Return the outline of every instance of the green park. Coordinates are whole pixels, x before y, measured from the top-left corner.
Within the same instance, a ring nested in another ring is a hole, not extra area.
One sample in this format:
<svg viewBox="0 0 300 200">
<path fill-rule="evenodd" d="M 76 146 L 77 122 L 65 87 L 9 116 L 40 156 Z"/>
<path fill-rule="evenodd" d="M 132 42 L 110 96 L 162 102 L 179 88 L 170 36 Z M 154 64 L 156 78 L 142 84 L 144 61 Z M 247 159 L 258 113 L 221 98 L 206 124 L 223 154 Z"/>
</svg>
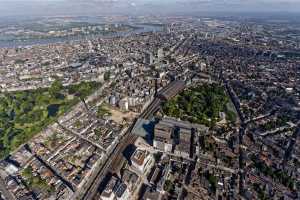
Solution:
<svg viewBox="0 0 300 200">
<path fill-rule="evenodd" d="M 4 158 L 21 145 L 25 143 L 50 124 L 55 122 L 58 118 L 60 116 L 70 110 L 73 106 L 99 88 L 100 84 L 95 82 L 83 82 L 79 84 L 64 87 L 60 81 L 54 81 L 50 88 L 41 88 L 34 90 L 0 93 L 0 158 Z"/>
<path fill-rule="evenodd" d="M 185 90 L 163 105 L 163 111 L 165 115 L 173 117 L 192 122 L 193 123 L 204 124 L 212 128 L 220 119 L 220 112 L 225 112 L 227 121 L 234 123 L 236 119 L 236 113 L 233 111 L 232 104 L 223 87 L 216 84 L 206 84 L 190 88 Z"/>
</svg>

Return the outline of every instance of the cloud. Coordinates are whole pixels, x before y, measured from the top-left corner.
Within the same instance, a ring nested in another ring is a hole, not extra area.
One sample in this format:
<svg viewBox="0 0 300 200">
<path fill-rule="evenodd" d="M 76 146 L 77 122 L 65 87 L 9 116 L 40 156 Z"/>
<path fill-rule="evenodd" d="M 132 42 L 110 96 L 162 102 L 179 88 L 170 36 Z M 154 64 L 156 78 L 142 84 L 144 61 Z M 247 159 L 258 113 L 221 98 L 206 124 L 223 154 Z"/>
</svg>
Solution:
<svg viewBox="0 0 300 200">
<path fill-rule="evenodd" d="M 239 12 L 254 11 L 258 12 L 273 11 L 291 11 L 300 12 L 300 0 L 0 0 L 0 16 L 33 15 L 91 15 L 114 14 L 170 14 L 168 13 L 177 14 L 215 12 Z"/>
</svg>

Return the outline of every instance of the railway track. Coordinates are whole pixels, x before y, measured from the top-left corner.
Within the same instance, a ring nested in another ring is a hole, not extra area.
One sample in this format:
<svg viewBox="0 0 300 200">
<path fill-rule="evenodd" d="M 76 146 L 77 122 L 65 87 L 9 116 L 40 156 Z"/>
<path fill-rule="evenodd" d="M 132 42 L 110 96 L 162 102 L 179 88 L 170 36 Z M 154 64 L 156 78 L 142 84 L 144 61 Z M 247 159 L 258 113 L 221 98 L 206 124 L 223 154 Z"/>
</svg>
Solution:
<svg viewBox="0 0 300 200">
<path fill-rule="evenodd" d="M 134 127 L 136 120 L 127 131 L 126 133 L 121 140 L 121 141 L 112 152 L 108 157 L 110 158 L 107 161 L 104 165 L 104 166 L 99 169 L 97 175 L 90 178 L 94 180 L 91 185 L 87 187 L 86 191 L 81 198 L 76 198 L 78 199 L 85 200 L 89 200 L 93 199 L 96 194 L 97 194 L 98 188 L 101 182 L 109 171 L 114 171 L 119 165 L 122 161 L 123 157 L 123 152 L 127 146 L 134 143 L 138 137 L 139 136 L 136 136 L 131 133 L 133 127 Z M 148 118 L 154 114 L 154 112 L 156 112 L 160 105 L 161 101 L 157 98 L 155 98 L 148 107 L 144 111 L 140 116 L 142 118 Z"/>
<path fill-rule="evenodd" d="M 82 198 L 78 198 L 76 199 L 86 200 L 90 200 L 94 198 L 97 193 L 99 186 L 109 171 L 113 172 L 117 169 L 124 158 L 123 153 L 127 146 L 134 143 L 138 137 L 138 136 L 132 134 L 131 132 L 136 122 L 137 121 L 134 121 L 124 136 L 120 140 L 120 142 L 111 153 L 108 157 L 107 162 L 100 168 L 97 171 L 96 175 L 92 176 L 91 177 L 92 183 L 88 186 L 83 194 Z M 148 119 L 153 116 L 155 112 L 157 112 L 161 104 L 161 103 L 165 100 L 160 98 L 160 96 L 158 96 L 154 98 L 154 99 L 146 109 L 140 114 L 139 118 Z M 163 94 L 168 91 L 173 89 L 175 83 L 171 83 L 161 90 L 159 94 Z"/>
<path fill-rule="evenodd" d="M 115 167 L 119 162 L 121 162 L 122 157 L 122 153 L 128 145 L 133 144 L 137 138 L 138 137 L 131 134 L 131 133 L 134 123 L 132 125 L 124 136 L 122 140 L 111 153 L 108 160 L 103 167 L 101 167 L 98 173 L 94 177 L 90 177 L 95 180 L 92 183 L 88 188 L 86 192 L 83 196 L 82 198 L 78 198 L 78 199 L 87 200 L 91 200 L 96 194 L 99 186 L 101 182 L 105 177 L 108 171 L 109 171 Z"/>
</svg>

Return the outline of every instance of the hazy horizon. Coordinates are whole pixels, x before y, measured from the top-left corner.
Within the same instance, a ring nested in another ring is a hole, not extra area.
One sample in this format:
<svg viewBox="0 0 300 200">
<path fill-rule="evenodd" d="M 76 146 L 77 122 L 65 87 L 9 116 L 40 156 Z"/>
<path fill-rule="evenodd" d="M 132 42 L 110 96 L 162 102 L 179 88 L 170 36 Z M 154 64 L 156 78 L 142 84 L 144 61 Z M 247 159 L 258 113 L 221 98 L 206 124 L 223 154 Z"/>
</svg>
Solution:
<svg viewBox="0 0 300 200">
<path fill-rule="evenodd" d="M 165 14 L 214 13 L 224 12 L 229 13 L 242 13 L 246 12 L 267 13 L 277 12 L 286 13 L 300 13 L 300 0 L 159 0 L 82 0 L 0 0 L 0 17 L 25 16 L 45 16 L 68 15 L 96 15 L 119 14 L 141 15 L 142 14 L 157 14 L 161 15 Z"/>
</svg>

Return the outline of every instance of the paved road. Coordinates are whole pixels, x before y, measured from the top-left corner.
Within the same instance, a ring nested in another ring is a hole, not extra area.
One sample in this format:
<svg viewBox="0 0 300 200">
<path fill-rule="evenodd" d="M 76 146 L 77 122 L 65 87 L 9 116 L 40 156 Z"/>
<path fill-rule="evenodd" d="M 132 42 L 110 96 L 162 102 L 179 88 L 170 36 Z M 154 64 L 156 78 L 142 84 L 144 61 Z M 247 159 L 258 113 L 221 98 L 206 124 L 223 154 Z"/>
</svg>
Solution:
<svg viewBox="0 0 300 200">
<path fill-rule="evenodd" d="M 100 149 L 106 153 L 106 149 L 105 149 L 100 145 L 99 144 L 94 142 L 90 140 L 78 133 L 66 127 L 58 122 L 59 126 L 66 131 L 71 134 L 72 134 L 77 137 L 96 147 Z"/>
<path fill-rule="evenodd" d="M 110 157 L 103 167 L 98 169 L 98 173 L 94 176 L 91 177 L 91 180 L 94 180 L 91 184 L 90 186 L 86 186 L 86 192 L 81 194 L 84 194 L 82 195 L 78 195 L 81 197 L 75 197 L 78 199 L 87 200 L 91 200 L 96 195 L 97 191 L 98 188 L 101 182 L 105 177 L 107 173 L 110 169 L 114 169 L 114 166 L 118 165 L 121 161 L 122 157 L 122 153 L 129 144 L 133 144 L 138 137 L 132 134 L 131 131 L 134 126 L 135 122 L 134 122 L 128 130 L 124 136 L 122 140 L 111 153 Z M 148 118 L 154 114 L 158 109 L 160 105 L 160 100 L 156 98 L 152 101 L 152 102 L 140 115 L 140 117 L 144 118 Z"/>
<path fill-rule="evenodd" d="M 74 192 L 76 187 L 76 185 L 75 185 L 68 180 L 58 169 L 50 164 L 38 155 L 36 154 L 34 154 L 34 157 L 38 160 L 51 171 L 54 175 L 60 179 L 60 181 L 61 181 Z"/>
<path fill-rule="evenodd" d="M 114 167 L 115 169 L 115 166 L 120 164 L 121 160 L 122 159 L 123 159 L 122 153 L 129 144 L 133 144 L 137 138 L 137 136 L 134 136 L 130 134 L 129 134 L 125 136 L 125 138 L 121 144 L 120 142 L 120 144 L 111 155 L 110 159 L 108 161 L 97 175 L 92 184 L 84 195 L 82 199 L 85 200 L 89 200 L 93 199 L 96 194 L 97 194 L 97 190 L 100 184 L 105 177 L 108 172 L 108 171 L 113 170 Z"/>
<path fill-rule="evenodd" d="M 119 143 L 115 148 L 110 155 L 108 160 L 107 161 L 103 166 L 100 166 L 94 170 L 96 171 L 91 175 L 90 180 L 81 190 L 80 192 L 76 192 L 73 198 L 71 199 L 91 199 L 96 195 L 97 191 L 98 188 L 101 182 L 105 177 L 108 171 L 111 169 L 118 158 L 118 156 L 122 155 L 122 153 L 128 144 L 133 143 L 136 139 L 137 138 L 132 135 L 131 136 L 131 131 L 134 125 L 133 123 L 132 126 L 128 129 L 127 133 L 123 136 L 122 142 Z"/>
<path fill-rule="evenodd" d="M 105 177 L 107 174 L 109 170 L 114 170 L 115 166 L 118 166 L 121 162 L 123 158 L 123 154 L 122 153 L 129 144 L 133 144 L 136 140 L 138 137 L 132 134 L 131 132 L 136 122 L 137 121 L 134 121 L 122 138 L 120 139 L 121 143 L 120 141 L 113 150 L 108 157 L 109 158 L 103 166 L 98 166 L 100 167 L 96 168 L 94 173 L 90 176 L 90 180 L 85 186 L 75 193 L 75 195 L 71 198 L 74 199 L 89 200 L 93 199 L 97 192 L 97 190 L 101 182 Z M 145 110 L 141 113 L 139 117 L 142 118 L 147 119 L 151 118 L 154 114 L 154 113 L 158 111 L 160 106 L 161 106 L 162 100 L 156 97 L 153 100 Z M 167 85 L 166 87 L 161 90 L 163 91 L 169 89 L 170 85 Z"/>
<path fill-rule="evenodd" d="M 245 119 L 240 107 L 240 103 L 239 99 L 235 93 L 233 89 L 228 82 L 229 81 L 225 79 L 223 75 L 223 70 L 221 73 L 221 78 L 223 81 L 225 85 L 225 88 L 236 110 L 241 123 L 241 125 L 239 128 L 239 168 L 238 172 L 239 178 L 239 190 L 240 194 L 244 195 L 244 181 L 245 177 L 244 166 L 244 152 L 242 147 L 243 143 L 243 137 L 246 131 L 247 127 L 248 124 L 245 121 Z"/>
</svg>

